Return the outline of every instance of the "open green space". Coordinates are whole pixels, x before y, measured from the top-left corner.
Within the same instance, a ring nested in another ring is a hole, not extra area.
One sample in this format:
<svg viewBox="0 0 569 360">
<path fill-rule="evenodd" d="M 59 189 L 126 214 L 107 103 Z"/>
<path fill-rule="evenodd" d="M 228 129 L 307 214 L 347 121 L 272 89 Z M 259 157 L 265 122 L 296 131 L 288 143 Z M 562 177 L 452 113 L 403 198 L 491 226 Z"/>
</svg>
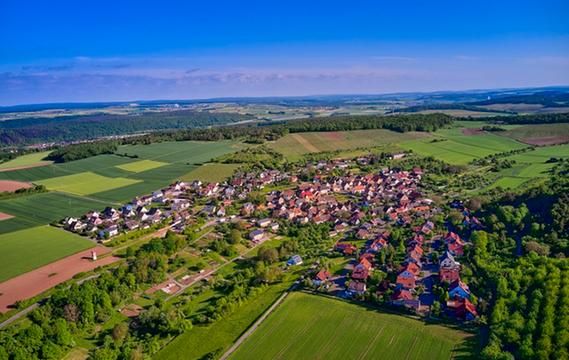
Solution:
<svg viewBox="0 0 569 360">
<path fill-rule="evenodd" d="M 188 181 L 199 180 L 203 182 L 221 182 L 227 179 L 234 173 L 237 168 L 241 166 L 240 164 L 230 164 L 212 163 L 208 163 L 210 164 L 205 164 L 191 171 L 183 176 L 181 180 Z"/>
<path fill-rule="evenodd" d="M 80 251 L 88 249 L 94 246 L 94 243 L 69 232 L 49 226 L 40 226 L 0 235 L 0 262 L 2 265 L 0 268 L 0 282 L 1 282 Z"/>
<path fill-rule="evenodd" d="M 117 165 L 118 168 L 124 170 L 137 173 L 157 168 L 167 165 L 167 163 L 150 160 L 142 160 L 120 165 Z"/>
<path fill-rule="evenodd" d="M 55 192 L 49 192 L 0 200 L 0 212 L 9 214 L 15 217 L 6 220 L 0 221 L 0 234 L 6 233 L 40 225 L 45 225 L 54 221 L 58 221 L 68 216 L 80 216 L 90 210 L 101 209 L 105 207 L 107 203 L 86 198 L 72 195 Z"/>
<path fill-rule="evenodd" d="M 50 190 L 61 191 L 79 195 L 86 195 L 118 188 L 133 184 L 142 181 L 140 180 L 121 178 L 113 178 L 107 177 L 91 172 L 84 172 L 76 174 L 42 180 L 35 182 L 45 186 Z"/>
<path fill-rule="evenodd" d="M 235 359 L 419 359 L 447 359 L 458 356 L 469 356 L 471 349 L 466 343 L 471 334 L 442 326 L 426 324 L 421 321 L 397 315 L 383 313 L 340 300 L 301 293 L 292 293 L 259 327 L 237 350 L 230 358 Z"/>
<path fill-rule="evenodd" d="M 281 153 L 290 159 L 298 158 L 303 155 L 309 153 L 354 149 L 358 148 L 373 147 L 417 139 L 428 138 L 430 137 L 428 133 L 414 132 L 402 133 L 381 129 L 373 129 L 369 130 L 340 131 L 334 132 L 312 132 L 288 134 L 268 146 Z"/>
<path fill-rule="evenodd" d="M 234 312 L 230 315 L 210 325 L 205 326 L 201 325 L 196 325 L 190 330 L 182 334 L 176 338 L 158 353 L 154 358 L 158 360 L 175 359 L 203 359 L 207 358 L 208 354 L 216 354 L 218 356 L 230 347 L 237 339 L 281 294 L 286 289 L 290 286 L 289 282 L 274 285 L 255 298 L 242 305 Z"/>
<path fill-rule="evenodd" d="M 46 151 L 44 152 L 39 152 L 23 155 L 16 158 L 12 160 L 6 162 L 0 163 L 0 170 L 24 167 L 29 166 L 33 166 L 51 163 L 48 161 L 42 160 L 52 151 Z"/>
</svg>

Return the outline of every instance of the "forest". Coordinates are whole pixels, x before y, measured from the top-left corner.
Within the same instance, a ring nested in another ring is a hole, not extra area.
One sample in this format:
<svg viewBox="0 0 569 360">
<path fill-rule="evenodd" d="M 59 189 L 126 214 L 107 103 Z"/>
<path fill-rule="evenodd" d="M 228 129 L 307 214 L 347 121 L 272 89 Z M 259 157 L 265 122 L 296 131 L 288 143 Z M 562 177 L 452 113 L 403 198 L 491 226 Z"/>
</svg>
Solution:
<svg viewBox="0 0 569 360">
<path fill-rule="evenodd" d="M 0 122 L 0 145 L 7 146 L 15 146 L 39 143 L 54 142 L 67 142 L 111 136 L 115 136 L 160 130 L 194 128 L 233 123 L 251 119 L 251 117 L 234 113 L 221 113 L 201 112 L 189 110 L 154 113 L 145 113 L 138 115 L 114 115 L 108 114 L 46 118 L 32 118 Z"/>
<path fill-rule="evenodd" d="M 472 233 L 471 239 L 473 246 L 467 251 L 469 283 L 478 290 L 478 295 L 485 300 L 479 304 L 480 309 L 489 315 L 481 321 L 489 326 L 489 337 L 487 346 L 481 351 L 484 359 L 561 359 L 569 357 L 569 259 L 569 208 L 567 204 L 569 189 L 569 163 L 559 163 L 549 182 L 520 194 L 497 191 L 484 200 L 476 199 L 470 202 L 480 206 L 479 214 L 484 220 L 487 228 Z"/>
</svg>

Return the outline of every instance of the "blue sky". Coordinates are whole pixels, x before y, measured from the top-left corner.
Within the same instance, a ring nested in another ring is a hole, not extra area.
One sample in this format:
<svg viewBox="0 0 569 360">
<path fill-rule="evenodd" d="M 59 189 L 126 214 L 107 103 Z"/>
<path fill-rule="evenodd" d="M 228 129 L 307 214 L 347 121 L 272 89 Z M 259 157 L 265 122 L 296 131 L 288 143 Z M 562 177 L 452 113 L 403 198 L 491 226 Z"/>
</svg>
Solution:
<svg viewBox="0 0 569 360">
<path fill-rule="evenodd" d="M 564 85 L 569 83 L 569 1 L 445 1 L 404 0 L 400 1 L 130 1 L 22 1 L 2 0 L 0 4 L 0 105 L 45 102 L 204 98 L 222 96 L 258 96 L 448 90 L 483 88 Z"/>
</svg>

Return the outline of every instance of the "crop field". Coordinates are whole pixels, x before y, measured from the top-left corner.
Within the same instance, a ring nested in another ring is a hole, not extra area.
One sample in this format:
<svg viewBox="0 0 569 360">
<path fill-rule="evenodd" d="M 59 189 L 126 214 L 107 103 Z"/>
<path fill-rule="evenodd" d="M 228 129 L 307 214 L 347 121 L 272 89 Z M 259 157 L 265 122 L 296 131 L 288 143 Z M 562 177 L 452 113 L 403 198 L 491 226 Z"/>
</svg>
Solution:
<svg viewBox="0 0 569 360">
<path fill-rule="evenodd" d="M 498 173 L 499 179 L 490 187 L 515 188 L 532 179 L 547 177 L 549 172 L 556 164 L 546 162 L 552 157 L 569 159 L 569 144 L 564 145 L 550 146 L 537 148 L 536 150 L 514 155 L 506 158 L 516 162 L 512 168 L 502 170 Z"/>
<path fill-rule="evenodd" d="M 118 168 L 124 170 L 137 173 L 161 167 L 168 164 L 167 163 L 150 160 L 142 160 L 120 165 L 117 165 Z"/>
<path fill-rule="evenodd" d="M 0 235 L 0 262 L 2 265 L 0 268 L 0 282 L 47 264 L 64 257 L 95 246 L 94 243 L 71 233 L 49 226 L 40 226 Z"/>
<path fill-rule="evenodd" d="M 121 178 L 113 178 L 107 177 L 91 172 L 83 172 L 75 174 L 61 177 L 50 178 L 45 180 L 37 181 L 37 183 L 44 185 L 50 190 L 61 191 L 79 195 L 86 195 L 118 188 L 133 184 L 142 181 L 140 180 Z"/>
<path fill-rule="evenodd" d="M 199 180 L 203 182 L 221 182 L 229 178 L 240 165 L 238 164 L 225 164 L 211 163 L 209 164 L 205 164 L 191 171 L 183 176 L 181 180 L 188 181 Z"/>
<path fill-rule="evenodd" d="M 183 162 L 191 164 L 197 164 L 206 162 L 216 157 L 238 150 L 238 145 L 232 142 L 227 141 L 211 142 L 183 141 L 185 142 L 171 142 L 155 143 L 147 145 L 128 145 L 120 147 L 116 152 L 120 154 L 127 154 L 130 156 L 136 155 L 138 158 L 158 161 L 170 163 L 178 163 Z"/>
<path fill-rule="evenodd" d="M 230 358 L 235 359 L 400 359 L 448 359 L 454 356 L 468 355 L 469 349 L 465 343 L 470 334 L 437 325 L 428 325 L 420 321 L 396 315 L 382 313 L 339 300 L 301 293 L 292 293 L 259 327 L 237 350 Z"/>
<path fill-rule="evenodd" d="M 15 169 L 27 167 L 46 165 L 51 163 L 51 161 L 46 161 L 42 160 L 51 152 L 49 150 L 44 152 L 40 152 L 28 154 L 21 156 L 17 157 L 17 158 L 4 163 L 0 163 L 0 171 L 4 171 L 10 169 Z"/>
<path fill-rule="evenodd" d="M 54 221 L 58 221 L 67 216 L 79 216 L 90 210 L 104 208 L 106 203 L 85 198 L 56 192 L 51 192 L 0 200 L 0 211 L 14 217 L 0 221 L 0 234 L 6 233 L 40 225 L 45 225 Z"/>
<path fill-rule="evenodd" d="M 523 148 L 528 146 L 512 139 L 492 134 L 471 135 L 457 134 L 452 129 L 444 131 L 440 131 L 436 133 L 437 139 L 424 139 L 405 142 L 398 144 L 402 147 L 424 156 L 431 156 L 449 163 L 459 165 L 464 165 L 475 159 L 484 157 L 493 154 Z"/>
<path fill-rule="evenodd" d="M 374 129 L 370 130 L 341 131 L 335 132 L 313 132 L 289 134 L 279 139 L 269 146 L 289 158 L 297 158 L 304 154 L 329 151 L 354 149 L 358 148 L 373 147 L 417 139 L 430 138 L 429 134 L 418 132 L 401 133 L 380 129 Z"/>
<path fill-rule="evenodd" d="M 537 125 L 531 125 L 521 126 L 501 133 L 501 135 L 507 136 L 528 144 L 535 145 L 551 145 L 565 143 L 569 143 L 569 124 L 541 124 Z"/>
</svg>

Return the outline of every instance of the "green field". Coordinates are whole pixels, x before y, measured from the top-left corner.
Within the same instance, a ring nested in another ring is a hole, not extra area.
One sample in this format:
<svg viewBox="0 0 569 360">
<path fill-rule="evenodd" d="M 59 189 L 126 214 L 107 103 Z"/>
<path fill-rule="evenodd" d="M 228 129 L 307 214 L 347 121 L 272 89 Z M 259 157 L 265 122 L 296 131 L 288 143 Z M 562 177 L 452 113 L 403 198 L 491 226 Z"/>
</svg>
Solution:
<svg viewBox="0 0 569 360">
<path fill-rule="evenodd" d="M 182 163 L 197 164 L 206 162 L 221 155 L 238 150 L 239 146 L 236 143 L 227 141 L 211 142 L 183 141 L 185 142 L 169 142 L 155 143 L 147 145 L 128 145 L 119 147 L 117 154 L 126 154 L 130 156 L 136 156 L 141 159 L 151 160 L 169 163 Z"/>
<path fill-rule="evenodd" d="M 84 172 L 71 175 L 46 179 L 35 182 L 45 186 L 50 190 L 66 192 L 79 195 L 87 195 L 99 192 L 106 191 L 134 184 L 141 181 L 141 180 L 122 178 L 113 178 L 107 177 L 91 172 Z"/>
<path fill-rule="evenodd" d="M 0 234 L 48 224 L 54 221 L 58 221 L 68 216 L 80 216 L 90 210 L 99 209 L 103 209 L 108 203 L 93 200 L 82 197 L 66 194 L 54 192 L 49 192 L 0 200 L 0 212 L 6 213 L 15 217 L 0 222 Z"/>
<path fill-rule="evenodd" d="M 340 300 L 301 293 L 292 293 L 259 327 L 237 350 L 230 358 L 235 359 L 391 359 L 448 359 L 454 356 L 469 356 L 469 347 L 465 344 L 469 334 L 438 325 L 428 325 L 421 321 L 398 315 L 382 313 Z"/>
<path fill-rule="evenodd" d="M 117 165 L 118 168 L 124 170 L 137 173 L 157 168 L 167 165 L 167 163 L 150 160 L 142 160 L 120 165 Z"/>
<path fill-rule="evenodd" d="M 206 359 L 209 354 L 218 353 L 218 355 L 229 348 L 238 338 L 281 294 L 286 289 L 292 284 L 289 282 L 284 282 L 273 286 L 255 298 L 248 301 L 242 305 L 232 314 L 210 325 L 205 326 L 201 325 L 196 325 L 190 330 L 182 334 L 176 338 L 157 354 L 153 358 L 157 360 L 198 359 Z M 200 307 L 204 307 L 203 303 Z"/>
<path fill-rule="evenodd" d="M 513 160 L 517 163 L 512 168 L 501 170 L 498 174 L 500 178 L 490 187 L 515 188 L 527 182 L 532 179 L 540 178 L 544 178 L 548 176 L 549 172 L 556 164 L 546 162 L 552 157 L 569 159 L 569 144 L 555 146 L 540 147 L 533 151 L 529 151 L 519 154 L 507 157 L 506 159 Z"/>
<path fill-rule="evenodd" d="M 40 152 L 23 155 L 16 158 L 7 162 L 0 163 L 0 170 L 29 166 L 33 166 L 43 164 L 48 164 L 52 162 L 42 160 L 52 151 L 46 151 L 44 152 Z"/>
<path fill-rule="evenodd" d="M 569 142 L 569 124 L 548 124 L 530 125 L 520 126 L 502 133 L 501 134 L 529 144 L 542 144 L 565 143 Z"/>
<path fill-rule="evenodd" d="M 240 164 L 229 164 L 211 163 L 209 164 L 205 164 L 191 171 L 183 176 L 181 180 L 188 181 L 199 180 L 205 182 L 221 182 L 229 178 L 235 171 L 235 170 L 241 166 Z"/>
<path fill-rule="evenodd" d="M 427 139 L 415 140 L 404 142 L 398 145 L 406 149 L 410 150 L 423 156 L 431 156 L 451 164 L 462 165 L 466 164 L 475 159 L 480 158 L 497 153 L 523 148 L 528 146 L 509 138 L 487 133 L 476 135 L 466 135 L 462 133 L 462 128 L 453 128 L 440 130 L 434 133 L 436 139 Z"/>
<path fill-rule="evenodd" d="M 286 156 L 290 159 L 300 158 L 303 154 L 330 151 L 345 150 L 368 147 L 374 147 L 416 139 L 429 138 L 429 133 L 414 132 L 400 133 L 388 130 L 378 129 L 371 130 L 363 130 L 328 132 L 313 132 L 289 134 L 270 144 L 270 147 Z"/>
<path fill-rule="evenodd" d="M 90 241 L 63 230 L 49 226 L 40 226 L 0 235 L 0 262 L 2 265 L 0 268 L 0 282 L 4 281 L 21 274 L 50 263 L 59 259 L 90 248 L 95 245 Z"/>
</svg>

